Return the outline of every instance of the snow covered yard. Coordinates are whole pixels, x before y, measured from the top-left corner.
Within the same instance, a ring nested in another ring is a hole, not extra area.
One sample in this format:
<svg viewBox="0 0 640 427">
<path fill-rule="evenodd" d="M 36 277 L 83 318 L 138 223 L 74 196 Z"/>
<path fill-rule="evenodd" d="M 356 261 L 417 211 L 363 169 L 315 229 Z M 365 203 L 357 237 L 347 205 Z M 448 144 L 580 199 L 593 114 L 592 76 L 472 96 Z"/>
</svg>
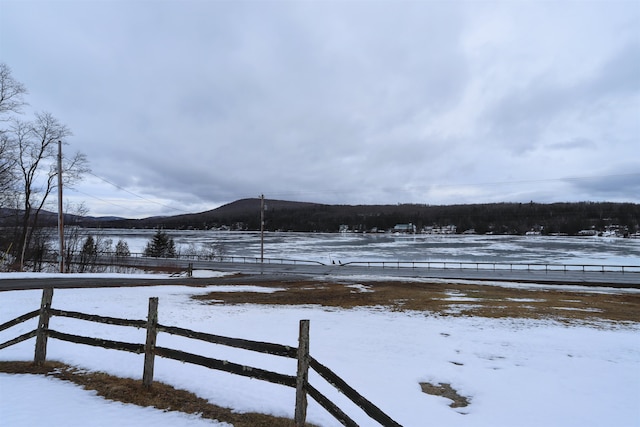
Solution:
<svg viewBox="0 0 640 427">
<path fill-rule="evenodd" d="M 443 316 L 421 311 L 393 311 L 380 307 L 343 309 L 310 305 L 284 306 L 251 304 L 213 305 L 193 300 L 191 296 L 210 292 L 220 287 L 195 288 L 170 286 L 136 288 L 55 290 L 53 301 L 54 308 L 131 319 L 145 319 L 149 297 L 159 296 L 159 323 L 222 335 L 297 346 L 298 321 L 305 318 L 311 321 L 311 355 L 327 366 L 403 426 L 441 425 L 452 426 L 640 426 L 640 324 L 634 323 L 566 324 L 552 320 Z M 4 424 L 21 427 L 41 424 L 38 417 L 46 413 L 53 420 L 63 420 L 64 425 L 124 425 L 184 426 L 217 425 L 196 417 L 106 401 L 69 383 L 36 376 L 0 374 L 0 411 Z M 192 392 L 219 405 L 292 418 L 295 398 L 293 389 L 168 360 L 156 358 L 155 379 Z M 141 378 L 144 356 L 67 343 L 50 338 L 47 358 L 87 369 L 132 378 Z M 295 374 L 295 361 L 188 340 L 160 333 L 157 344 L 288 374 Z M 129 342 L 144 342 L 145 331 L 54 317 L 49 327 L 56 330 Z M 39 307 L 41 291 L 0 291 L 0 323 Z M 314 375 L 309 380 L 362 426 L 375 425 L 367 416 Z M 471 403 L 466 407 L 452 408 L 450 399 L 422 393 L 420 383 L 448 384 Z M 32 360 L 34 339 L 0 351 L 0 360 Z M 324 427 L 341 425 L 309 398 L 308 421 Z M 34 319 L 0 334 L 0 343 L 35 328 Z M 273 292 L 273 288 L 224 288 L 228 291 Z M 37 402 L 43 409 L 33 412 L 33 402 Z"/>
</svg>

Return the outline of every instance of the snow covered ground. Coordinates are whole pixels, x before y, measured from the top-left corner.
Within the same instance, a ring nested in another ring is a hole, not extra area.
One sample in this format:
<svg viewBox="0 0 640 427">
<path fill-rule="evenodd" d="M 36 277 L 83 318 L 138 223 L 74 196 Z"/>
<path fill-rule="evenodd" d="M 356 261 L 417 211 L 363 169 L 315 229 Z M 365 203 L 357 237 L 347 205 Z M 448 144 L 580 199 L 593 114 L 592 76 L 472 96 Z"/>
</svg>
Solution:
<svg viewBox="0 0 640 427">
<path fill-rule="evenodd" d="M 390 312 L 382 308 L 337 309 L 312 306 L 207 305 L 190 299 L 190 295 L 206 293 L 213 289 L 158 285 L 154 287 L 55 290 L 53 302 L 55 308 L 133 319 L 145 319 L 149 297 L 159 296 L 159 323 L 235 337 L 297 346 L 298 321 L 306 318 L 311 320 L 311 353 L 403 426 L 445 425 L 450 426 L 640 426 L 640 324 L 628 325 L 570 326 L 549 320 L 491 319 L 468 317 L 441 317 L 419 312 Z M 20 427 L 46 424 L 70 426 L 196 426 L 221 424 L 191 416 L 107 401 L 70 383 L 38 376 L 0 374 L 0 411 L 3 425 Z M 293 417 L 295 395 L 293 389 L 160 358 L 156 358 L 155 379 L 193 392 L 221 406 Z M 125 377 L 141 378 L 144 356 L 67 343 L 50 338 L 47 357 L 90 370 L 101 371 Z M 193 341 L 160 333 L 157 344 L 294 375 L 296 361 Z M 49 327 L 59 331 L 131 342 L 144 342 L 145 331 L 54 317 Z M 40 307 L 41 291 L 0 291 L 0 323 Z M 362 426 L 377 425 L 313 373 L 309 380 Z M 467 407 L 452 409 L 448 399 L 422 393 L 419 382 L 447 383 L 472 402 Z M 0 360 L 32 360 L 34 339 L 0 351 Z M 308 421 L 324 426 L 341 425 L 309 398 Z M 0 343 L 35 328 L 33 320 L 0 333 Z M 250 290 L 268 292 L 274 290 L 255 286 Z"/>
</svg>

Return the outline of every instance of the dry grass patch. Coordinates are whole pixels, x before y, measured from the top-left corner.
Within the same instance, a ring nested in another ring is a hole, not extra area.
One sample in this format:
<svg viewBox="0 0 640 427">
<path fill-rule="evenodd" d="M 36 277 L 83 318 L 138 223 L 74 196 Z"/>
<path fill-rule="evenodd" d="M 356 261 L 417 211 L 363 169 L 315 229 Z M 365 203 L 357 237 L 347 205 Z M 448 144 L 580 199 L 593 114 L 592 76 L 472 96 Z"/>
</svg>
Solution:
<svg viewBox="0 0 640 427">
<path fill-rule="evenodd" d="M 227 285 L 239 285 L 250 284 L 254 286 L 274 287 L 279 289 L 271 293 L 247 292 L 211 292 L 193 297 L 198 300 L 216 304 L 316 305 L 346 308 L 379 306 L 398 311 L 406 310 L 423 311 L 446 316 L 476 316 L 494 318 L 508 317 L 513 318 L 553 319 L 563 321 L 596 322 L 600 321 L 619 322 L 640 322 L 640 294 L 620 293 L 595 293 L 562 289 L 555 290 L 551 287 L 543 288 L 519 288 L 472 284 L 452 284 L 393 281 L 351 282 L 332 282 L 305 280 L 244 283 L 241 277 Z"/>
<path fill-rule="evenodd" d="M 290 419 L 255 413 L 236 413 L 229 409 L 212 404 L 192 393 L 155 381 L 150 389 L 143 387 L 141 380 L 122 378 L 100 372 L 87 372 L 59 362 L 48 362 L 41 366 L 37 366 L 29 362 L 0 362 L 0 372 L 15 374 L 39 374 L 56 378 L 74 383 L 88 390 L 95 390 L 98 395 L 110 400 L 142 406 L 153 407 L 166 411 L 177 411 L 190 414 L 196 414 L 204 418 L 227 422 L 237 427 L 291 427 L 295 425 L 294 421 Z"/>
<path fill-rule="evenodd" d="M 459 394 L 450 384 L 446 383 L 433 384 L 428 382 L 421 382 L 420 385 L 423 392 L 427 394 L 444 397 L 451 400 L 452 402 L 449 406 L 452 408 L 460 408 L 468 406 L 470 402 L 468 398 Z"/>
</svg>

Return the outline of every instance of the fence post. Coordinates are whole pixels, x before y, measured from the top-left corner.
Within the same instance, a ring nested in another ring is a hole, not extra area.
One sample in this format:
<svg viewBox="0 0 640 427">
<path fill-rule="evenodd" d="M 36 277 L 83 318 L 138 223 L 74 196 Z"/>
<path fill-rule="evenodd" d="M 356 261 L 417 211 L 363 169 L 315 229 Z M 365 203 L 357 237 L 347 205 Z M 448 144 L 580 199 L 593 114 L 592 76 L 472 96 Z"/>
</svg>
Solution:
<svg viewBox="0 0 640 427">
<path fill-rule="evenodd" d="M 143 376 L 143 386 L 146 388 L 150 388 L 153 382 L 154 366 L 154 359 L 156 342 L 158 318 L 158 297 L 151 297 L 149 300 L 149 304 L 147 322 L 147 330 L 145 348 L 145 352 Z"/>
<path fill-rule="evenodd" d="M 295 416 L 295 423 L 296 427 L 303 427 L 306 421 L 307 401 L 307 396 L 306 392 L 308 381 L 309 359 L 309 320 L 300 320 L 299 329 L 299 341 L 297 355 L 297 362 L 296 393 Z"/>
<path fill-rule="evenodd" d="M 53 292 L 53 288 L 45 288 L 43 290 L 36 339 L 35 353 L 34 358 L 34 364 L 40 366 L 46 361 L 46 355 L 49 323 Z"/>
</svg>

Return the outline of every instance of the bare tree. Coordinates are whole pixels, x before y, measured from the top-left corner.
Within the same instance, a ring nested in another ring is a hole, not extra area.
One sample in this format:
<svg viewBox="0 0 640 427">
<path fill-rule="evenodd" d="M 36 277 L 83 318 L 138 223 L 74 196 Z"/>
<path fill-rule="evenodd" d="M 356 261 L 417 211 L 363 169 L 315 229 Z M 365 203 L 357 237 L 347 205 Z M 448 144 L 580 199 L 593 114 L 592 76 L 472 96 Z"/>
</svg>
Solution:
<svg viewBox="0 0 640 427">
<path fill-rule="evenodd" d="M 42 209 L 47 201 L 48 197 L 56 188 L 58 171 L 56 166 L 58 141 L 63 141 L 72 134 L 69 129 L 48 113 L 38 113 L 32 121 L 25 121 L 18 117 L 26 103 L 24 97 L 27 93 L 25 86 L 14 78 L 9 67 L 5 63 L 0 63 L 0 209 L 8 207 L 4 212 L 14 212 L 16 217 L 13 238 L 5 232 L 0 240 L 1 245 L 8 247 L 18 262 L 20 269 L 24 269 L 25 255 L 34 241 L 34 254 L 38 255 L 36 246 L 34 232 Z M 79 180 L 84 172 L 88 171 L 86 158 L 83 154 L 77 153 L 71 157 L 63 158 L 63 184 L 68 185 Z"/>
<path fill-rule="evenodd" d="M 115 254 L 116 258 L 125 258 L 130 256 L 131 254 L 129 247 L 127 242 L 122 239 L 120 239 L 117 243 L 115 247 Z"/>
<path fill-rule="evenodd" d="M 16 182 L 15 167 L 16 163 L 15 152 L 5 132 L 0 130 L 0 207 L 6 206 L 7 201 L 7 197 L 14 186 Z"/>
<path fill-rule="evenodd" d="M 79 218 L 88 214 L 88 208 L 82 203 L 78 204 L 66 203 L 64 211 L 67 218 L 65 221 L 65 238 L 64 253 L 63 253 L 65 272 L 72 272 L 73 261 L 80 251 L 82 239 L 86 237 L 86 234 L 83 228 L 76 222 Z"/>
<path fill-rule="evenodd" d="M 20 112 L 22 107 L 26 104 L 23 97 L 28 93 L 24 85 L 16 80 L 12 75 L 11 70 L 6 64 L 0 62 L 0 120 L 3 120 L 3 116 L 7 113 L 12 112 L 16 113 Z"/>
<path fill-rule="evenodd" d="M 57 173 L 56 163 L 58 142 L 71 135 L 70 130 L 56 119 L 49 113 L 37 113 L 34 121 L 28 122 L 15 120 L 10 132 L 15 139 L 14 143 L 17 151 L 17 169 L 21 188 L 19 194 L 22 201 L 21 205 L 22 215 L 20 223 L 20 236 L 16 244 L 16 248 L 20 261 L 20 269 L 24 266 L 25 254 L 33 235 L 33 230 L 38 221 L 40 213 L 46 202 L 48 197 L 57 186 Z M 69 158 L 63 157 L 63 184 L 68 185 L 80 180 L 83 174 L 88 171 L 87 160 L 85 154 L 77 153 Z"/>
<path fill-rule="evenodd" d="M 0 122 L 4 122 L 11 119 L 11 113 L 20 113 L 22 108 L 26 103 L 23 98 L 27 91 L 23 84 L 14 79 L 12 75 L 11 70 L 6 64 L 0 62 Z M 15 151 L 6 133 L 6 129 L 0 128 L 0 208 L 6 206 L 12 189 L 16 182 L 16 177 L 14 167 L 16 163 Z"/>
<path fill-rule="evenodd" d="M 18 184 L 16 165 L 17 165 L 16 152 L 8 133 L 0 128 L 0 252 L 5 252 L 3 257 L 7 266 L 12 265 L 15 260 L 15 252 L 16 230 L 11 226 L 15 226 L 18 210 L 17 190 Z"/>
<path fill-rule="evenodd" d="M 74 226 L 66 229 L 69 230 L 65 234 L 67 244 L 65 246 L 65 260 L 64 262 L 65 272 L 102 272 L 107 270 L 107 266 L 97 264 L 98 258 L 112 253 L 112 239 L 105 239 L 100 235 L 94 236 L 79 226 Z"/>
</svg>

